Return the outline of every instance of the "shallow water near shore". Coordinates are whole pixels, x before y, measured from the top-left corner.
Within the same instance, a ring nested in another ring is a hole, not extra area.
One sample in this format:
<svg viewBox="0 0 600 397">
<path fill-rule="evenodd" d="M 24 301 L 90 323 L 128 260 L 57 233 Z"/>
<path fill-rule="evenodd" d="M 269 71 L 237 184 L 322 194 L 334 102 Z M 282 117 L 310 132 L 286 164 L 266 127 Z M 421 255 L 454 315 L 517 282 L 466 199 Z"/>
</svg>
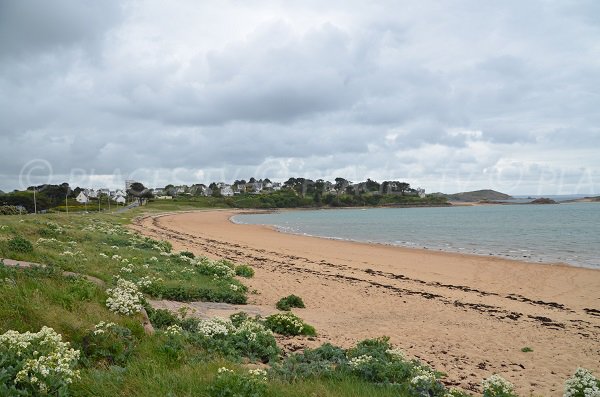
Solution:
<svg viewBox="0 0 600 397">
<path fill-rule="evenodd" d="M 561 263 L 577 266 L 600 269 L 600 203 L 573 203 L 556 205 L 510 205 L 425 208 L 387 208 L 287 211 L 271 213 L 235 215 L 232 220 L 237 223 L 271 225 L 283 232 L 346 240 L 387 244 L 417 248 L 482 255 L 491 255 L 532 262 Z"/>
</svg>

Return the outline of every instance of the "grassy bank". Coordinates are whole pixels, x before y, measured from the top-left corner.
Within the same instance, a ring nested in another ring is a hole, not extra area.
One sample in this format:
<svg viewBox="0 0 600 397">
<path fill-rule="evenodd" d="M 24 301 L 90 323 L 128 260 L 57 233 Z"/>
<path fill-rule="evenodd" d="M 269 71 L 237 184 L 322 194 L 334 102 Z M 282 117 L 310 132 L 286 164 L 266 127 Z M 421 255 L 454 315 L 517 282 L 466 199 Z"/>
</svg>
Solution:
<svg viewBox="0 0 600 397">
<path fill-rule="evenodd" d="M 178 202 L 158 203 L 120 215 L 58 214 L 31 216 L 5 216 L 0 219 L 0 257 L 39 263 L 46 266 L 21 269 L 0 265 L 0 389 L 0 395 L 153 396 L 430 396 L 464 395 L 462 391 L 448 389 L 443 383 L 444 375 L 397 350 L 384 338 L 364 340 L 349 350 L 330 345 L 292 354 L 285 353 L 277 346 L 275 334 L 304 338 L 319 332 L 288 311 L 263 318 L 252 318 L 240 312 L 227 319 L 198 319 L 185 314 L 152 309 L 145 301 L 150 298 L 189 301 L 197 300 L 245 304 L 249 293 L 243 279 L 254 274 L 246 265 L 194 256 L 188 252 L 174 252 L 168 242 L 149 239 L 129 231 L 123 226 L 142 211 L 193 209 Z M 492 378 L 486 384 L 487 396 L 512 396 L 510 385 L 500 378 Z M 145 308 L 157 332 L 148 335 L 142 326 L 141 307 Z M 80 275 L 93 275 L 104 282 L 92 282 Z M 301 308 L 299 297 L 286 297 Z"/>
</svg>

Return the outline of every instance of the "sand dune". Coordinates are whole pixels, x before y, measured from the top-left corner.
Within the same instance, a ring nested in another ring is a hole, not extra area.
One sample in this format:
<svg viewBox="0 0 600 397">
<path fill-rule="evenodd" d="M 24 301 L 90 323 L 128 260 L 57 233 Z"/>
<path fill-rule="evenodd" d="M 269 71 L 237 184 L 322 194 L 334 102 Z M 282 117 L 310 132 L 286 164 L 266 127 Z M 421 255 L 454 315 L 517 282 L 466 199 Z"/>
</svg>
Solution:
<svg viewBox="0 0 600 397">
<path fill-rule="evenodd" d="M 222 257 L 252 265 L 257 275 L 246 283 L 259 294 L 250 295 L 250 304 L 272 307 L 278 299 L 291 293 L 300 295 L 308 307 L 296 312 L 319 330 L 319 340 L 348 346 L 361 339 L 385 335 L 409 354 L 425 361 L 448 374 L 447 383 L 478 392 L 481 379 L 497 372 L 515 384 L 520 394 L 562 395 L 562 383 L 580 365 L 600 374 L 600 271 L 559 265 L 531 264 L 497 258 L 427 251 L 282 234 L 263 226 L 233 224 L 229 220 L 235 211 L 201 211 L 195 212 L 149 216 L 138 219 L 133 227 L 144 234 L 173 241 L 175 247 L 211 257 Z M 525 345 L 534 349 L 531 353 L 520 352 Z"/>
</svg>

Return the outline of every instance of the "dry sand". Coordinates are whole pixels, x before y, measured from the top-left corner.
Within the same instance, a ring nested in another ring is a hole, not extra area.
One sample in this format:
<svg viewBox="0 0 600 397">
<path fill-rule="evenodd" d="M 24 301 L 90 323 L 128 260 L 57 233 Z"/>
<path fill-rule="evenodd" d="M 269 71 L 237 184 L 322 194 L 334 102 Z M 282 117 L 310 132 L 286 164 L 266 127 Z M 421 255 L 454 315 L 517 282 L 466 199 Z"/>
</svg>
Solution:
<svg viewBox="0 0 600 397">
<path fill-rule="evenodd" d="M 448 374 L 446 383 L 477 392 L 482 379 L 496 373 L 513 382 L 521 395 L 562 395 L 562 383 L 580 365 L 600 375 L 600 271 L 559 265 L 540 265 L 489 257 L 446 253 L 284 234 L 263 226 L 233 224 L 228 219 L 238 211 L 201 211 L 147 216 L 137 219 L 133 228 L 147 235 L 169 240 L 176 248 L 215 258 L 227 258 L 233 261 L 252 265 L 256 271 L 256 277 L 244 282 L 259 293 L 249 296 L 253 307 L 272 307 L 279 298 L 292 293 L 302 296 L 308 308 L 295 311 L 319 331 L 318 343 L 328 341 L 348 347 L 360 339 L 386 335 L 409 355 L 419 358 Z M 534 349 L 529 353 L 520 352 L 526 346 Z"/>
</svg>

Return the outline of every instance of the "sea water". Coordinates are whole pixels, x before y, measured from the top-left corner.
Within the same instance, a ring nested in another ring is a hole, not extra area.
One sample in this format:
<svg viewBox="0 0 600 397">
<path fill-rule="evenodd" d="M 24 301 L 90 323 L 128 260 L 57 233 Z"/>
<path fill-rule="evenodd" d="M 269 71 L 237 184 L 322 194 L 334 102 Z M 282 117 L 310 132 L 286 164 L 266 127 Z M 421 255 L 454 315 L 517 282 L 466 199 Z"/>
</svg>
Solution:
<svg viewBox="0 0 600 397">
<path fill-rule="evenodd" d="M 502 205 L 408 208 L 384 208 L 286 211 L 262 214 L 236 215 L 233 220 L 239 223 L 271 225 L 284 232 L 337 239 L 377 243 L 435 250 L 507 257 L 520 260 L 549 263 L 564 263 L 577 266 L 600 269 L 600 203 L 570 203 L 554 205 Z"/>
</svg>

